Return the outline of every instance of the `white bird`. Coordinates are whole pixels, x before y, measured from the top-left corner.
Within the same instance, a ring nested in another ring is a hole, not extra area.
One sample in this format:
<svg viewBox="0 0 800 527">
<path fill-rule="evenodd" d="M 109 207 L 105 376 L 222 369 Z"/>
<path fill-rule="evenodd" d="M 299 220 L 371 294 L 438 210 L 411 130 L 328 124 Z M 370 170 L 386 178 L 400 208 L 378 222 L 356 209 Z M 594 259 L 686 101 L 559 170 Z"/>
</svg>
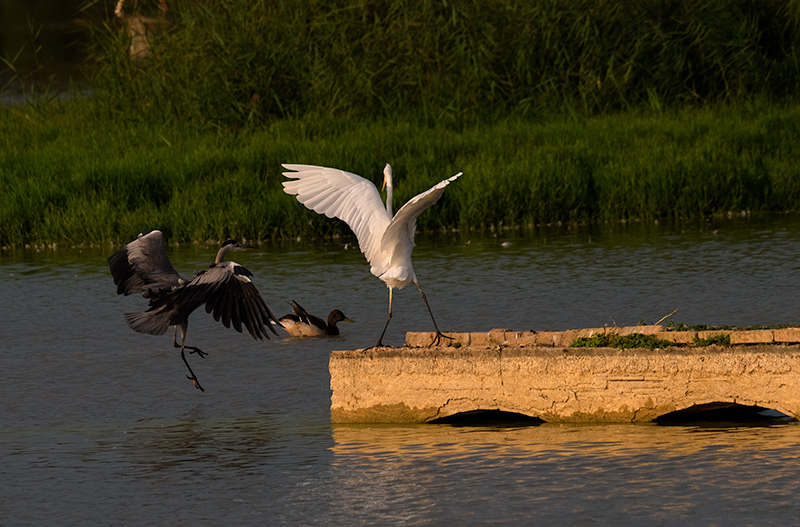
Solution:
<svg viewBox="0 0 800 527">
<path fill-rule="evenodd" d="M 425 294 L 420 286 L 413 269 L 411 255 L 414 245 L 416 219 L 421 213 L 439 200 L 447 186 L 461 176 L 461 172 L 440 182 L 428 190 L 412 198 L 393 215 L 392 208 L 392 169 L 388 163 L 384 170 L 384 185 L 387 191 L 385 208 L 377 188 L 369 181 L 357 175 L 338 169 L 296 164 L 284 164 L 283 167 L 291 171 L 282 174 L 292 180 L 283 182 L 284 190 L 287 194 L 295 195 L 299 202 L 315 212 L 340 219 L 346 222 L 356 235 L 360 248 L 371 266 L 371 273 L 385 282 L 389 290 L 389 309 L 386 324 L 375 347 L 380 346 L 392 316 L 392 293 L 394 288 L 401 289 L 413 282 L 418 288 L 427 307 L 436 330 L 434 345 L 440 342 L 441 337 L 449 338 L 442 334 L 436 323 Z"/>
<path fill-rule="evenodd" d="M 119 294 L 127 295 L 137 293 L 149 299 L 149 308 L 146 312 L 125 313 L 124 318 L 133 331 L 154 335 L 163 335 L 172 324 L 176 327 L 172 346 L 181 348 L 181 357 L 192 376 L 187 376 L 199 390 L 204 391 L 185 357 L 184 348 L 203 357 L 207 354 L 198 348 L 185 345 L 189 314 L 205 303 L 207 313 L 213 313 L 214 319 L 229 328 L 232 322 L 235 330 L 241 333 L 243 324 L 254 339 L 270 338 L 266 328 L 277 334 L 271 323 L 282 325 L 263 299 L 250 279 L 252 273 L 235 262 L 223 260 L 229 251 L 244 250 L 251 248 L 231 239 L 223 243 L 216 256 L 215 262 L 188 280 L 181 277 L 169 261 L 161 231 L 153 230 L 142 234 L 107 259 Z M 180 329 L 182 342 L 177 344 L 177 330 Z"/>
</svg>

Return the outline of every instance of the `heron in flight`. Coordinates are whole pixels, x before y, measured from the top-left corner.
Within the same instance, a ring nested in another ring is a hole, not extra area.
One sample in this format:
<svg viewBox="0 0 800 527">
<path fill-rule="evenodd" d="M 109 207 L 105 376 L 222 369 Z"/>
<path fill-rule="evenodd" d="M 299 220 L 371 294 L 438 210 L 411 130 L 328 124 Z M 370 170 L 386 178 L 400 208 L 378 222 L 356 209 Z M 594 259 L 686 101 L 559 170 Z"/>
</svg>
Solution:
<svg viewBox="0 0 800 527">
<path fill-rule="evenodd" d="M 293 314 L 287 314 L 279 319 L 285 329 L 291 336 L 298 337 L 336 336 L 340 333 L 337 323 L 341 321 L 352 322 L 354 321 L 345 316 L 343 312 L 337 309 L 330 312 L 327 318 L 327 322 L 319 317 L 312 315 L 296 302 L 292 301 Z"/>
<path fill-rule="evenodd" d="M 250 247 L 229 239 L 222 244 L 213 263 L 190 279 L 181 278 L 168 259 L 162 231 L 156 230 L 141 234 L 134 240 L 108 258 L 109 267 L 119 294 L 127 295 L 137 293 L 149 299 L 149 308 L 146 312 L 125 313 L 124 317 L 131 329 L 140 333 L 155 335 L 163 335 L 171 325 L 176 327 L 172 346 L 181 348 L 181 357 L 192 376 L 187 376 L 198 390 L 204 391 L 185 357 L 184 349 L 203 357 L 207 354 L 198 348 L 185 345 L 189 316 L 196 309 L 205 304 L 206 312 L 211 313 L 216 321 L 221 321 L 228 328 L 233 324 L 234 329 L 241 333 L 243 324 L 254 339 L 269 338 L 267 328 L 277 335 L 272 323 L 281 324 L 263 299 L 250 279 L 252 273 L 237 263 L 223 260 L 228 252 L 249 249 Z M 179 328 L 181 333 L 181 344 L 177 344 L 177 335 Z"/>
<path fill-rule="evenodd" d="M 414 237 L 417 217 L 440 199 L 447 186 L 461 176 L 461 172 L 438 183 L 428 190 L 412 198 L 394 214 L 392 207 L 392 169 L 388 163 L 384 169 L 384 186 L 387 192 L 385 207 L 375 186 L 369 181 L 357 175 L 338 169 L 296 164 L 283 164 L 284 168 L 290 171 L 282 174 L 291 180 L 282 182 L 285 193 L 296 196 L 297 200 L 311 210 L 331 218 L 335 217 L 345 221 L 356 235 L 360 249 L 371 265 L 371 273 L 382 280 L 389 288 L 389 309 L 386 323 L 375 347 L 383 346 L 382 341 L 392 317 L 392 289 L 401 289 L 413 282 L 418 288 L 426 305 L 436 330 L 436 335 L 432 345 L 437 345 L 442 337 L 449 338 L 442 334 L 436 323 L 426 296 L 419 283 L 413 269 L 411 255 L 414 245 Z"/>
</svg>

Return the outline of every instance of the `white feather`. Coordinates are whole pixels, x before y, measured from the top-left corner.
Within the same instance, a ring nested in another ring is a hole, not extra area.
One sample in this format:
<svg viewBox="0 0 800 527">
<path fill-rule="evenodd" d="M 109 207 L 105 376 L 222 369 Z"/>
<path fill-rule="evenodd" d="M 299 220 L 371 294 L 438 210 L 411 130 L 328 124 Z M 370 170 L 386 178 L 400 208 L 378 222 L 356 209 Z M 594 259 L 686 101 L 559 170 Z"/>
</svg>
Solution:
<svg viewBox="0 0 800 527">
<path fill-rule="evenodd" d="M 335 217 L 345 221 L 355 234 L 362 252 L 371 266 L 371 272 L 385 282 L 389 287 L 402 288 L 412 282 L 417 283 L 411 259 L 414 242 L 416 217 L 439 200 L 447 185 L 462 175 L 460 172 L 411 199 L 391 218 L 387 209 L 391 210 L 390 203 L 385 206 L 375 185 L 360 176 L 338 169 L 307 165 L 283 164 L 284 168 L 291 171 L 282 173 L 291 180 L 283 182 L 285 192 L 296 197 L 307 208 L 331 218 Z M 386 183 L 391 188 L 391 171 L 387 164 Z"/>
</svg>

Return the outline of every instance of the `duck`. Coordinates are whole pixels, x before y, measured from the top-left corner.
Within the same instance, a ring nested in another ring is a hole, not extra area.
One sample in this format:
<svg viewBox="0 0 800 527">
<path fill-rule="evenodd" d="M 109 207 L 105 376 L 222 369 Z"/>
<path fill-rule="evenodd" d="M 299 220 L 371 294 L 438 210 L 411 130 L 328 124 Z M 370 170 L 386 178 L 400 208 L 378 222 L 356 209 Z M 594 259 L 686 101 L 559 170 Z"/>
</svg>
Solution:
<svg viewBox="0 0 800 527">
<path fill-rule="evenodd" d="M 293 310 L 293 314 L 287 314 L 278 320 L 283 327 L 292 337 L 338 336 L 340 333 L 337 323 L 341 321 L 350 322 L 355 322 L 349 318 L 340 310 L 336 309 L 330 312 L 327 318 L 327 323 L 321 318 L 308 313 L 303 307 L 293 300 L 291 304 Z"/>
</svg>

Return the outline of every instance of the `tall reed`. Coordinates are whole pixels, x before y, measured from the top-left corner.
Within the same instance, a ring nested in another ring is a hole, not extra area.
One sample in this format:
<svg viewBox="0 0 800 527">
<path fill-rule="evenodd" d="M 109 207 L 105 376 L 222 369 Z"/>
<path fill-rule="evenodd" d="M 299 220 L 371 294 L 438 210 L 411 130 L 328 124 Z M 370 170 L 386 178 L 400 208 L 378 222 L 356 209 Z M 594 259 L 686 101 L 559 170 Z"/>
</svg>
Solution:
<svg viewBox="0 0 800 527">
<path fill-rule="evenodd" d="M 175 119 L 224 127 L 266 123 L 277 117 L 387 115 L 401 109 L 419 112 L 428 120 L 460 120 L 475 113 L 483 115 L 512 111 L 535 115 L 553 112 L 586 116 L 643 106 L 658 110 L 682 104 L 738 100 L 756 95 L 795 95 L 800 76 L 800 0 L 640 0 L 536 0 L 439 2 L 403 0 L 171 0 L 165 22 L 151 37 L 151 55 L 144 60 L 133 60 L 127 53 L 126 33 L 114 25 L 96 26 L 94 54 L 101 67 L 95 82 L 109 108 L 130 110 L 159 119 Z"/>
</svg>

